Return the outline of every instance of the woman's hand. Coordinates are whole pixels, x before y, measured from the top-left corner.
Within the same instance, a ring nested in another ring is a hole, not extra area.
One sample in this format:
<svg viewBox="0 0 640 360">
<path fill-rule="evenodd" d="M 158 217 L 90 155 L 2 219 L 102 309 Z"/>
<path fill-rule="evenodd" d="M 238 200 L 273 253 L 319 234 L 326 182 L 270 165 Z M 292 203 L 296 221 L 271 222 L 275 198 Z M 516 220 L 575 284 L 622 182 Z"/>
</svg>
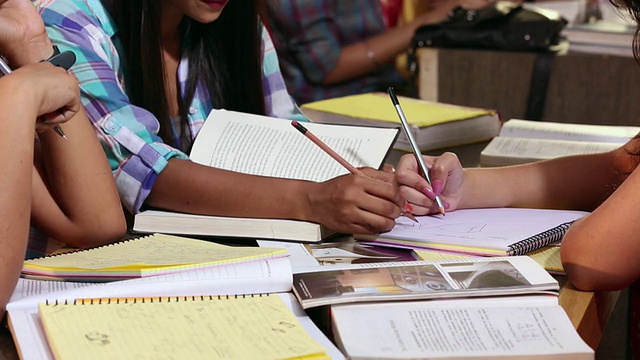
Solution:
<svg viewBox="0 0 640 360">
<path fill-rule="evenodd" d="M 56 67 L 49 63 L 45 62 L 27 65 L 20 68 L 8 75 L 3 81 L 11 81 L 11 89 L 18 95 L 24 94 L 25 106 L 29 106 L 34 112 L 33 118 L 39 118 L 36 123 L 36 131 L 41 132 L 49 128 L 69 120 L 80 110 L 79 90 L 77 79 L 62 68 Z"/>
<path fill-rule="evenodd" d="M 366 234 L 377 233 L 387 231 L 395 226 L 395 219 L 401 215 L 401 209 L 404 205 L 405 201 L 399 194 L 393 174 L 368 168 L 362 168 L 363 175 L 345 175 L 317 184 L 317 190 L 308 195 L 311 207 L 314 211 L 314 221 L 340 232 Z"/>
<path fill-rule="evenodd" d="M 457 208 L 462 197 L 462 191 L 465 178 L 465 173 L 457 156 L 453 153 L 447 152 L 438 157 L 423 156 L 426 164 L 430 170 L 429 175 L 432 182 L 431 186 L 421 174 L 414 155 L 404 155 L 400 160 L 396 172 L 396 179 L 399 184 L 399 191 L 402 197 L 408 201 L 413 207 L 412 213 L 416 215 L 423 215 L 439 212 L 434 200 L 436 195 L 440 196 L 446 211 L 451 211 Z"/>
<path fill-rule="evenodd" d="M 40 15 L 31 0 L 0 0 L 0 53 L 5 56 L 14 69 L 29 63 L 34 63 L 46 59 L 52 55 L 52 45 L 46 33 L 44 24 Z"/>
</svg>

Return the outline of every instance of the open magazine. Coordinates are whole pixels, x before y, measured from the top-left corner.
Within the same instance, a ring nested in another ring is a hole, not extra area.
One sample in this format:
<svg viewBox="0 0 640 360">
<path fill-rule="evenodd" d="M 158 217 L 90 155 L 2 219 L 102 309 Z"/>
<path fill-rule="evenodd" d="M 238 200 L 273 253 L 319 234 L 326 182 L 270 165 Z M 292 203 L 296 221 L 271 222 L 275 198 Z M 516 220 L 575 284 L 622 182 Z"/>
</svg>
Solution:
<svg viewBox="0 0 640 360">
<path fill-rule="evenodd" d="M 421 261 L 386 263 L 335 265 L 331 267 L 313 268 L 293 274 L 293 289 L 303 308 L 345 303 L 467 297 L 496 296 L 537 293 L 542 292 L 556 292 L 560 289 L 557 281 L 532 259 L 526 256 L 483 258 L 446 261 Z"/>
</svg>

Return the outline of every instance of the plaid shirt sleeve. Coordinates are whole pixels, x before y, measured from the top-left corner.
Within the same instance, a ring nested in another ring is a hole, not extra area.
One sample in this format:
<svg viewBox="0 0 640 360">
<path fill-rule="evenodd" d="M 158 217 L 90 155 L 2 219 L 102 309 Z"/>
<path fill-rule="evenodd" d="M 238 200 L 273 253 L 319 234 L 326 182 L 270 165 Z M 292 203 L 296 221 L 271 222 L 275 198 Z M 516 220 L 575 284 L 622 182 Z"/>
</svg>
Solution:
<svg viewBox="0 0 640 360">
<path fill-rule="evenodd" d="M 120 69 L 120 60 L 112 39 L 113 29 L 106 16 L 99 19 L 85 1 L 44 1 L 40 10 L 52 42 L 60 47 L 61 51 L 71 50 L 76 54 L 77 60 L 71 70 L 77 78 L 80 85 L 82 100 L 87 116 L 92 122 L 110 163 L 122 200 L 127 208 L 134 213 L 138 212 L 148 195 L 158 175 L 165 167 L 171 157 L 187 158 L 185 154 L 163 143 L 157 135 L 159 124 L 156 118 L 149 112 L 144 109 L 131 105 L 124 90 L 120 75 L 113 69 Z"/>
<path fill-rule="evenodd" d="M 263 60 L 263 88 L 266 99 L 267 115 L 279 118 L 302 121 L 308 121 L 292 98 L 288 92 L 286 85 L 281 73 L 277 54 L 271 38 L 265 27 L 263 27 L 262 36 Z"/>
</svg>

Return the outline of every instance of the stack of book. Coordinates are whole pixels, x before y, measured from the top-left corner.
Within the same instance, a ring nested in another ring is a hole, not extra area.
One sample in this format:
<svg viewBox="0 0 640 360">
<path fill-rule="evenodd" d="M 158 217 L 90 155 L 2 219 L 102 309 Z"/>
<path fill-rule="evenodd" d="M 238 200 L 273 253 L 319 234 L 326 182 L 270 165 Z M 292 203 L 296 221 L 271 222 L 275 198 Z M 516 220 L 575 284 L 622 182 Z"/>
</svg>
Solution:
<svg viewBox="0 0 640 360">
<path fill-rule="evenodd" d="M 501 124 L 501 120 L 497 111 L 428 101 L 400 96 L 398 98 L 411 128 L 412 134 L 422 152 L 470 144 L 487 141 L 498 134 Z M 368 93 L 324 100 L 305 104 L 301 106 L 302 111 L 314 122 L 331 124 L 354 125 L 373 127 L 400 127 L 400 121 L 395 109 L 387 93 Z M 403 151 L 412 151 L 405 134 L 401 134 L 392 148 Z"/>
<path fill-rule="evenodd" d="M 614 55 L 628 57 L 633 57 L 632 44 L 635 31 L 635 26 L 625 23 L 609 21 L 600 21 L 593 23 L 575 24 L 568 27 L 564 30 L 564 34 L 569 42 L 569 51 L 575 52 Z"/>
</svg>

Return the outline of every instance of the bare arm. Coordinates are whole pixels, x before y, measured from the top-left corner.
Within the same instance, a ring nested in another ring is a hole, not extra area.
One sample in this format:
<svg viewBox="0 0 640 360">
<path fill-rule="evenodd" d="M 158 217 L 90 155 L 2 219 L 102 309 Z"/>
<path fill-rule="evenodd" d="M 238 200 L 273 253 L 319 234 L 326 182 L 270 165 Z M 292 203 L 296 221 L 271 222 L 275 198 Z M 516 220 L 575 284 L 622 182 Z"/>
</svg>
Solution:
<svg viewBox="0 0 640 360">
<path fill-rule="evenodd" d="M 406 52 L 417 28 L 424 25 L 435 24 L 446 20 L 450 11 L 459 6 L 470 8 L 486 7 L 487 1 L 483 0 L 447 0 L 435 8 L 417 17 L 410 22 L 392 28 L 381 34 L 369 38 L 364 41 L 356 43 L 343 47 L 336 67 L 326 77 L 323 82 L 324 85 L 331 85 L 362 76 L 373 71 L 382 63 L 391 63 L 399 53 Z"/>
<path fill-rule="evenodd" d="M 0 212 L 0 267 L 0 309 L 2 313 L 17 281 L 25 254 L 29 228 L 29 222 L 31 183 L 25 180 L 31 178 L 32 166 L 34 126 L 34 122 L 26 119 L 35 119 L 34 108 L 31 101 L 26 97 L 19 98 L 6 95 L 13 93 L 9 78 L 1 78 L 0 83 L 0 149 Z"/>
<path fill-rule="evenodd" d="M 293 219 L 310 221 L 322 224 L 340 232 L 353 233 L 369 233 L 387 230 L 392 228 L 404 202 L 398 193 L 392 175 L 370 169 L 362 169 L 368 176 L 347 175 L 321 183 L 255 176 L 203 166 L 186 160 L 172 159 L 159 176 L 146 202 L 149 206 L 190 213 L 230 216 Z"/>
<path fill-rule="evenodd" d="M 115 241 L 122 237 L 127 229 L 116 186 L 105 155 L 89 121 L 81 110 L 67 123 L 62 126 L 69 139 L 63 139 L 51 130 L 43 132 L 40 136 L 41 146 L 36 156 L 37 171 L 33 173 L 32 219 L 37 228 L 54 238 L 77 247 L 92 247 Z"/>
</svg>

